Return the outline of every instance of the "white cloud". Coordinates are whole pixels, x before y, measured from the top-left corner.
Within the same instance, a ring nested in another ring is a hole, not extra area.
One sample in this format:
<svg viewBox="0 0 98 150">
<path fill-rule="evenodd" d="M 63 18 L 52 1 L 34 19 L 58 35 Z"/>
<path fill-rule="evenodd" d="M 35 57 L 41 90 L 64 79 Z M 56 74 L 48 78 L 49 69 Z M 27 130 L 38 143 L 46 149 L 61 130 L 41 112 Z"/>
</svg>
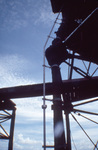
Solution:
<svg viewBox="0 0 98 150">
<path fill-rule="evenodd" d="M 19 144 L 15 142 L 14 141 L 14 146 L 15 148 L 13 149 L 22 150 L 23 149 L 23 145 Z"/>
<path fill-rule="evenodd" d="M 15 140 L 14 147 L 15 149 L 19 148 L 19 150 L 26 148 L 28 149 L 28 146 L 30 150 L 35 148 L 35 149 L 39 150 L 42 146 L 42 141 L 40 141 L 36 139 L 28 137 L 28 136 L 29 135 L 25 136 L 22 134 L 18 134 Z"/>
<path fill-rule="evenodd" d="M 20 116 L 22 118 L 26 118 L 24 119 L 28 121 L 26 122 L 30 122 L 34 120 L 35 121 L 39 121 L 37 120 L 42 121 L 42 107 L 41 109 L 42 102 L 42 98 L 28 98 L 24 99 L 17 99 L 13 101 L 16 103 L 17 107 L 17 116 Z M 20 121 L 22 121 L 21 119 Z"/>
<path fill-rule="evenodd" d="M 28 63 L 26 59 L 23 58 L 23 57 L 16 54 L 14 54 L 8 55 L 10 54 L 6 55 L 6 53 L 4 56 L 0 56 L 0 65 L 2 68 L 3 70 L 3 68 L 6 69 L 7 72 L 8 70 L 11 71 L 15 71 L 16 70 L 21 71 L 21 68 L 22 70 L 25 65 L 27 68 L 26 63 Z"/>
<path fill-rule="evenodd" d="M 0 56 L 0 71 L 1 69 L 0 76 L 0 87 L 3 88 L 1 87 L 5 87 L 9 86 L 7 87 L 22 85 L 23 83 L 23 85 L 27 84 L 36 83 L 30 79 L 23 77 L 25 76 L 24 71 L 26 74 L 26 70 L 29 68 L 27 67 L 31 65 L 29 61 L 28 61 L 24 58 L 21 56 L 14 54 L 16 55 L 11 54 L 13 55 L 8 55 Z"/>
<path fill-rule="evenodd" d="M 1 1 L 1 5 L 0 9 L 1 15 L 0 14 L 1 18 L 2 18 L 0 24 L 1 22 L 1 27 L 0 29 L 5 29 L 5 28 L 9 30 L 9 29 L 12 30 L 18 29 L 22 27 L 26 27 L 30 24 L 36 25 L 40 23 L 44 23 L 48 25 L 50 24 L 50 21 L 54 19 L 54 16 L 51 9 L 51 5 L 50 5 L 49 1 L 46 1 L 44 0 L 42 5 L 42 1 L 38 0 L 40 1 L 34 1 L 28 0 L 22 1 L 16 0 L 18 1 L 14 1 L 8 0 L 10 1 L 3 0 L 5 1 Z"/>
<path fill-rule="evenodd" d="M 50 25 L 54 23 L 52 22 L 56 19 L 54 18 L 58 15 L 54 15 L 50 8 L 51 7 L 47 7 L 47 4 L 43 4 L 42 7 L 39 8 L 39 14 L 40 14 L 38 18 L 36 18 L 35 22 L 36 24 L 40 22 L 44 23 L 46 26 L 46 24 L 50 26 Z"/>
<path fill-rule="evenodd" d="M 34 141 L 32 140 L 28 137 L 24 138 L 22 134 L 20 134 L 19 133 L 18 138 L 19 143 L 24 144 L 28 144 L 37 143 L 37 141 Z"/>
</svg>

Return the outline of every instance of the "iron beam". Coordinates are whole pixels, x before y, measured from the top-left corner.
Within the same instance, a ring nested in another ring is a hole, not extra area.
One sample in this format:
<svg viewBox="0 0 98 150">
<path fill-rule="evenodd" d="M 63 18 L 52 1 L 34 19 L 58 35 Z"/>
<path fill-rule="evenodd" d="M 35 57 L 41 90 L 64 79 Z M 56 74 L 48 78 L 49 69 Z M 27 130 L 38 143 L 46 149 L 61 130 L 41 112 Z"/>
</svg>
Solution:
<svg viewBox="0 0 98 150">
<path fill-rule="evenodd" d="M 46 95 L 50 95 L 57 94 L 69 93 L 71 96 L 72 102 L 86 99 L 96 97 L 98 97 L 98 77 L 93 77 L 90 79 L 85 79 L 87 78 L 79 79 L 66 80 L 61 83 L 46 83 Z M 30 85 L 26 85 L 13 87 L 3 88 L 0 89 L 0 97 L 1 101 L 3 99 L 25 98 L 30 97 L 43 96 L 43 84 L 34 84 Z M 55 87 L 57 87 L 56 90 L 55 89 L 54 91 Z"/>
</svg>

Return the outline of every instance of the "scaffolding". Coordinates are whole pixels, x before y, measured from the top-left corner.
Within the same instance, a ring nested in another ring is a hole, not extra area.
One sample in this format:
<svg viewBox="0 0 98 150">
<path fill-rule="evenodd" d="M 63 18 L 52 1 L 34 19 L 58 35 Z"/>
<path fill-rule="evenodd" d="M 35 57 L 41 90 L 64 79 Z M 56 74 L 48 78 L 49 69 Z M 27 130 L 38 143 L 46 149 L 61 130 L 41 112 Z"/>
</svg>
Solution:
<svg viewBox="0 0 98 150">
<path fill-rule="evenodd" d="M 56 92 L 57 94 L 53 94 L 53 98 L 52 102 L 53 102 L 52 108 L 54 116 L 54 145 L 52 146 L 47 146 L 46 143 L 46 136 L 45 111 L 46 107 L 45 102 L 48 99 L 45 97 L 46 93 L 46 89 L 45 91 L 46 86 L 45 81 L 45 67 L 47 67 L 45 63 L 45 53 L 46 45 L 48 41 L 51 36 L 52 31 L 54 27 L 57 22 L 60 13 L 59 13 L 50 32 L 47 40 L 46 41 L 44 48 L 44 52 L 43 71 L 43 107 L 44 105 L 43 110 L 43 114 L 44 138 L 43 136 L 44 142 L 44 147 L 43 145 L 44 150 L 46 150 L 46 148 L 53 148 L 56 150 L 71 150 L 71 138 L 70 127 L 69 114 L 71 114 L 73 118 L 77 123 L 94 146 L 96 148 L 97 148 L 96 144 L 95 144 L 83 128 L 72 113 L 72 112 L 77 113 L 75 112 L 79 112 L 78 114 L 80 114 L 80 112 L 85 113 L 93 115 L 98 115 L 98 113 L 96 113 L 80 110 L 74 109 L 74 105 L 72 105 L 72 102 L 74 98 L 75 93 L 74 92 L 75 87 L 73 87 L 72 91 L 67 93 L 63 90 L 62 97 L 63 97 L 61 100 L 61 94 L 62 93 L 58 94 L 59 92 Z M 83 42 L 84 46 L 80 45 L 82 44 L 78 45 L 81 46 L 78 48 L 75 44 L 72 44 L 75 37 L 76 36 L 80 34 L 81 30 L 83 30 L 87 27 L 87 23 L 89 25 L 93 19 L 94 18 L 98 17 L 98 8 L 97 8 L 89 14 L 79 25 L 65 40 L 64 42 L 65 46 L 68 46 L 65 48 L 71 49 L 73 50 L 72 54 L 70 53 L 69 52 L 68 58 L 72 60 L 71 63 L 66 61 L 65 62 L 69 67 L 70 68 L 69 71 L 68 79 L 71 80 L 73 71 L 74 70 L 83 77 L 88 79 L 92 79 L 93 74 L 98 70 L 98 66 L 95 70 L 90 77 L 89 72 L 89 71 L 91 64 L 91 62 L 98 64 L 98 61 L 95 56 L 97 53 L 96 45 L 95 44 L 96 53 L 93 59 L 93 57 L 89 56 L 88 57 L 85 51 L 84 53 L 85 48 L 85 42 Z M 59 66 L 57 65 L 53 65 L 52 67 L 51 65 L 52 81 L 55 85 L 56 84 L 54 88 L 56 90 L 54 91 L 58 91 L 58 87 L 60 89 L 59 87 L 62 82 L 62 80 Z M 79 68 L 75 66 L 74 65 L 74 58 L 82 60 L 83 63 L 86 68 L 87 72 L 85 72 Z M 62 131 L 63 131 L 61 135 L 57 137 L 55 137 L 55 129 L 57 125 L 57 124 L 61 123 L 62 125 Z M 66 115 L 66 137 L 65 139 L 64 127 L 62 111 L 64 111 L 65 117 Z M 86 66 L 83 60 L 90 61 L 89 63 L 88 68 Z M 79 104 L 76 106 L 86 104 L 86 102 Z M 80 50 L 78 49 L 83 46 L 84 50 Z M 93 122 L 98 124 L 98 122 L 88 119 L 89 120 Z M 79 53 L 81 55 L 75 55 L 75 53 Z M 92 28 L 93 27 L 94 30 L 94 26 L 91 27 Z M 83 117 L 87 119 L 85 116 Z M 90 103 L 91 101 L 87 102 Z M 96 93 L 98 93 L 97 90 Z M 76 100 L 79 101 L 79 99 Z M 97 98 L 96 102 L 98 100 Z M 96 32 L 97 28 L 95 31 Z M 86 23 L 86 27 L 85 25 Z"/>
<path fill-rule="evenodd" d="M 16 107 L 14 106 L 16 106 L 15 103 L 13 103 L 10 99 L 6 99 L 4 100 L 0 100 L 0 126 L 1 130 L 0 135 L 0 139 L 4 140 L 4 139 L 9 141 L 8 144 L 9 142 L 8 146 L 8 150 L 13 150 L 13 144 L 14 132 L 15 118 Z M 3 124 L 6 122 L 7 122 L 10 121 L 10 127 L 9 132 L 4 128 Z"/>
<path fill-rule="evenodd" d="M 52 31 L 56 23 L 59 18 L 59 13 L 58 15 L 51 30 L 44 47 L 43 69 L 43 83 L 39 84 L 23 86 L 4 88 L 0 89 L 0 111 L 4 111 L 0 115 L 0 123 L 2 123 L 10 119 L 11 119 L 10 134 L 5 130 L 1 124 L 0 125 L 4 133 L 0 133 L 0 139 L 8 139 L 9 141 L 9 150 L 13 150 L 14 125 L 15 121 L 15 109 L 16 111 L 15 104 L 9 99 L 16 98 L 32 97 L 39 96 L 43 96 L 43 103 L 42 107 L 43 111 L 43 146 L 44 150 L 48 148 L 58 150 L 72 150 L 71 141 L 70 122 L 69 115 L 73 116 L 72 117 L 91 142 L 95 148 L 94 149 L 94 150 L 98 149 L 96 144 L 95 143 L 90 137 L 78 121 L 75 116 L 75 114 L 77 114 L 82 117 L 97 124 L 98 124 L 98 122 L 95 121 L 81 114 L 81 113 L 94 115 L 98 116 L 98 113 L 76 109 L 77 106 L 83 105 L 89 103 L 97 102 L 98 98 L 94 98 L 98 96 L 98 76 L 94 78 L 94 74 L 98 71 L 98 66 L 91 75 L 89 73 L 91 62 L 98 64 L 98 59 L 96 59 L 96 54 L 97 53 L 93 54 L 93 49 L 92 52 L 93 56 L 92 59 L 86 55 L 84 50 L 81 52 L 76 45 L 72 44 L 74 42 L 72 42 L 74 38 L 80 31 L 85 29 L 85 23 L 87 28 L 87 24 L 91 23 L 91 20 L 96 18 L 96 16 L 98 12 L 98 8 L 96 8 L 72 33 L 68 36 L 64 42 L 68 49 L 69 54 L 68 56 L 68 60 L 70 61 L 65 61 L 65 64 L 68 65 L 68 80 L 63 81 L 61 75 L 60 69 L 58 65 L 53 65 L 52 67 L 46 66 L 45 59 L 45 51 L 48 40 L 51 36 Z M 53 124 L 54 132 L 54 145 L 47 145 L 46 136 L 46 109 L 47 107 L 46 102 L 48 99 L 45 97 L 48 95 L 53 95 L 53 99 L 49 100 L 50 101 L 52 102 L 53 117 L 53 121 L 54 125 Z M 45 76 L 45 70 L 47 67 L 51 69 L 52 77 L 52 83 L 46 83 Z M 74 59 L 76 59 L 81 60 L 84 65 L 86 69 L 86 73 L 80 68 L 76 66 L 74 66 Z M 59 123 L 62 128 L 62 133 L 61 131 L 60 136 L 55 136 L 55 130 Z M 82 78 L 76 79 L 72 79 L 73 71 L 77 72 L 78 74 L 82 76 Z M 63 117 L 63 113 L 64 111 L 66 126 L 66 133 L 65 135 L 65 130 Z M 90 61 L 88 66 L 87 68 L 83 60 Z M 96 30 L 97 25 L 92 26 L 92 24 L 90 24 L 92 29 Z M 85 99 L 90 99 L 88 98 L 93 98 L 91 99 L 85 102 Z M 79 102 L 80 100 L 84 100 L 84 102 Z M 12 114 L 11 114 L 7 111 L 12 111 Z M 77 104 L 73 104 L 73 102 L 77 102 Z M 75 54 L 78 52 L 80 55 Z M 84 40 L 82 44 L 86 42 Z M 83 48 L 85 48 L 85 45 L 83 45 Z M 71 49 L 72 53 L 69 53 Z M 96 40 L 95 38 L 96 42 L 97 44 L 97 38 Z M 98 48 L 98 43 L 97 46 Z"/>
</svg>

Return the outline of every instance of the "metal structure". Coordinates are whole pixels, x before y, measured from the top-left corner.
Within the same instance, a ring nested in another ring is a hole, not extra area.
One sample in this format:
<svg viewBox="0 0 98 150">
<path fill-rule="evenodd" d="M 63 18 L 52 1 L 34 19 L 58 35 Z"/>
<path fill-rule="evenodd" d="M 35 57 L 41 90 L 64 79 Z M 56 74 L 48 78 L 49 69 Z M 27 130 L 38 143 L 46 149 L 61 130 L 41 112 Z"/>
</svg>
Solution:
<svg viewBox="0 0 98 150">
<path fill-rule="evenodd" d="M 98 140 L 94 148 L 94 150 L 97 150 L 98 146 Z"/>
<path fill-rule="evenodd" d="M 92 74 L 91 76 L 90 73 L 91 62 L 98 64 L 98 60 L 97 55 L 98 47 L 97 43 L 98 31 L 97 27 L 98 25 L 98 21 L 96 21 L 96 19 L 98 16 L 98 8 L 96 8 L 92 13 L 88 15 L 71 34 L 66 38 L 64 43 L 66 48 L 67 50 L 68 48 L 68 55 L 66 56 L 69 61 L 70 62 L 66 61 L 64 62 L 69 66 L 68 79 L 72 81 L 73 70 L 74 71 L 75 71 L 84 78 L 85 78 L 90 81 L 95 72 L 97 71 L 98 67 L 96 67 L 96 68 Z M 73 103 L 72 105 L 73 98 L 74 100 L 74 95 L 78 95 L 74 92 L 75 87 L 71 88 L 73 89 L 68 88 L 73 91 L 66 93 L 63 89 L 62 95 L 62 99 L 61 97 L 61 93 L 57 92 L 56 94 L 53 94 L 53 103 L 54 121 L 54 146 L 52 146 L 55 150 L 63 150 L 63 149 L 67 150 L 71 150 L 71 138 L 70 127 L 69 114 L 71 114 L 73 118 L 77 123 L 91 142 L 94 146 L 97 150 L 98 149 L 96 145 L 83 128 L 72 113 L 72 112 L 77 113 L 75 112 L 79 112 L 78 114 L 80 115 L 80 112 L 90 114 L 94 115 L 98 115 L 98 113 L 95 113 L 81 110 L 75 109 Z M 51 66 L 52 78 L 53 83 L 56 84 L 58 85 L 54 87 L 55 91 L 58 91 L 59 86 L 62 82 L 59 66 L 55 64 Z M 86 69 L 86 72 L 81 69 L 80 67 L 74 66 L 74 63 L 75 59 L 80 59 L 84 65 Z M 55 136 L 55 131 L 56 127 L 60 122 L 62 125 L 62 133 L 61 133 L 57 136 Z M 65 139 L 64 126 L 62 112 L 64 111 L 66 118 L 66 137 Z M 51 146 L 48 146 L 46 145 L 46 141 L 44 140 L 45 141 L 44 146 L 44 150 L 46 150 L 46 148 L 51 148 Z M 89 61 L 88 67 L 85 65 L 84 60 Z M 77 106 L 82 105 L 88 103 L 86 102 L 83 103 L 74 105 Z M 98 92 L 98 87 L 96 87 L 96 95 Z M 88 96 L 89 99 L 90 93 L 92 93 L 92 89 L 91 92 L 89 91 Z M 89 120 L 98 124 L 98 122 L 92 121 L 94 120 L 89 119 Z M 79 39 L 79 36 L 82 35 L 82 40 Z M 45 64 L 45 60 L 44 63 L 44 67 L 48 67 Z M 85 92 L 86 93 L 86 90 L 90 87 L 86 87 Z M 78 103 L 79 99 L 79 96 L 78 99 L 76 100 Z M 78 92 L 78 87 L 76 91 Z M 83 92 L 83 91 L 81 88 L 81 92 Z M 50 35 L 49 33 L 49 37 L 51 37 Z M 81 94 L 84 95 L 82 94 L 86 95 L 84 93 Z M 44 125 L 44 129 L 46 128 Z M 78 53 L 79 55 L 75 54 Z M 91 101 L 87 102 L 90 103 Z M 45 74 L 45 73 L 46 72 L 42 73 Z M 87 85 L 85 84 L 84 84 L 85 86 Z M 56 21 L 58 20 L 57 18 Z M 45 88 L 45 83 L 44 86 Z M 48 99 L 43 99 L 46 100 Z M 98 100 L 97 98 L 96 101 Z M 72 49 L 72 53 L 71 51 Z"/>
<path fill-rule="evenodd" d="M 12 104 L 12 101 L 8 99 L 19 98 L 28 97 L 43 96 L 43 119 L 44 119 L 43 123 L 44 139 L 43 146 L 44 150 L 48 148 L 53 148 L 56 150 L 71 150 L 71 140 L 70 125 L 69 114 L 70 114 L 80 127 L 92 143 L 97 150 L 97 143 L 96 145 L 93 141 L 88 135 L 75 117 L 74 114 L 76 112 L 83 117 L 93 122 L 98 124 L 98 122 L 96 122 L 87 117 L 82 115 L 81 113 L 84 113 L 94 115 L 98 115 L 98 113 L 76 109 L 76 106 L 78 106 L 82 105 L 96 101 L 98 101 L 98 88 L 98 76 L 94 77 L 93 75 L 95 74 L 98 69 L 98 67 L 97 66 L 91 75 L 90 73 L 90 69 L 92 61 L 93 62 L 97 64 L 98 64 L 97 51 L 98 47 L 97 38 L 98 34 L 97 34 L 96 30 L 98 26 L 98 21 L 96 25 L 93 23 L 98 15 L 98 7 L 69 35 L 65 41 L 65 45 L 68 49 L 69 54 L 68 57 L 68 61 L 65 61 L 65 64 L 68 65 L 68 80 L 63 81 L 61 76 L 60 69 L 58 65 L 55 65 L 50 68 L 51 69 L 52 77 L 52 83 L 45 83 L 45 56 L 44 59 L 44 63 L 43 67 L 44 75 L 43 84 L 39 84 L 23 86 L 4 88 L 0 89 L 0 109 L 4 111 L 7 115 L 0 116 L 2 117 L 0 118 L 5 120 L 3 121 L 9 120 L 7 119 L 12 118 L 10 137 L 7 133 L 3 128 L 1 125 L 1 127 L 4 131 L 6 134 L 6 136 L 2 134 L 1 133 L 0 138 L 4 138 L 9 139 L 9 150 L 12 150 L 13 144 L 13 133 L 14 129 L 15 113 L 15 104 Z M 53 95 L 53 99 L 49 100 L 53 103 L 52 108 L 54 121 L 53 119 L 54 125 L 54 145 L 52 146 L 46 144 L 46 138 L 45 111 L 47 106 L 46 105 L 45 101 L 47 101 L 46 95 Z M 75 59 L 81 60 L 86 69 L 86 71 L 74 65 Z M 84 31 L 84 37 L 86 37 L 82 42 L 77 45 L 77 38 L 81 31 Z M 62 127 L 62 131 L 60 135 L 56 136 L 55 135 L 55 130 L 56 126 L 60 123 Z M 83 78 L 73 79 L 72 77 L 74 71 L 78 73 Z M 66 119 L 65 118 L 66 126 L 66 133 L 64 130 L 63 116 L 62 112 L 64 112 Z M 7 111 L 4 110 L 9 110 L 13 110 L 13 112 L 11 116 Z M 91 37 L 88 36 L 89 30 L 93 33 Z M 84 61 L 84 60 L 89 61 L 88 66 L 88 68 L 86 65 Z M 90 27 L 85 34 L 85 30 L 89 24 Z M 89 42 L 89 46 L 87 41 L 92 41 L 91 43 Z M 79 102 L 80 100 L 84 100 L 84 102 Z M 77 102 L 77 104 L 73 104 L 73 102 Z M 88 55 L 88 48 L 90 52 Z M 78 48 L 82 47 L 82 49 L 81 50 Z M 94 40 L 91 40 L 93 36 Z M 87 49 L 87 52 L 83 50 Z M 85 101 L 85 100 L 89 99 L 91 100 Z M 75 54 L 77 53 L 81 55 L 79 55 Z M 93 98 L 92 100 L 89 98 Z M 51 34 L 52 30 L 50 33 Z M 93 50 L 92 48 L 93 45 Z"/>
<path fill-rule="evenodd" d="M 0 101 L 0 126 L 2 130 L 1 129 L 0 135 L 0 139 L 4 139 L 9 140 L 8 149 L 9 150 L 13 150 L 13 144 L 14 130 L 15 118 L 15 114 L 16 108 L 14 103 L 9 99 L 3 99 L 1 100 Z M 9 132 L 4 128 L 3 124 L 6 122 L 7 122 L 10 121 L 10 127 Z"/>
</svg>

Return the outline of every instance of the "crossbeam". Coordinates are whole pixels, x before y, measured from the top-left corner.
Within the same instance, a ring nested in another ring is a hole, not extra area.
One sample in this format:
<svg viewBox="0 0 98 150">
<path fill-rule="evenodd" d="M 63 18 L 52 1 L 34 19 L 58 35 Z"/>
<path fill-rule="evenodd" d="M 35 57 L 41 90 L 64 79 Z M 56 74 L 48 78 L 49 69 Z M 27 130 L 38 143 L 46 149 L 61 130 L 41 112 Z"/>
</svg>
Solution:
<svg viewBox="0 0 98 150">
<path fill-rule="evenodd" d="M 51 95 L 59 93 L 60 94 L 64 93 L 69 94 L 70 94 L 72 102 L 81 100 L 90 98 L 97 97 L 98 95 L 98 77 L 93 77 L 90 79 L 85 79 L 87 78 L 80 79 L 64 80 L 61 84 L 51 83 L 46 83 L 46 95 Z M 21 98 L 32 97 L 43 96 L 43 84 L 41 83 L 39 84 L 25 85 L 13 87 L 3 88 L 0 89 L 0 99 L 8 99 Z"/>
</svg>

